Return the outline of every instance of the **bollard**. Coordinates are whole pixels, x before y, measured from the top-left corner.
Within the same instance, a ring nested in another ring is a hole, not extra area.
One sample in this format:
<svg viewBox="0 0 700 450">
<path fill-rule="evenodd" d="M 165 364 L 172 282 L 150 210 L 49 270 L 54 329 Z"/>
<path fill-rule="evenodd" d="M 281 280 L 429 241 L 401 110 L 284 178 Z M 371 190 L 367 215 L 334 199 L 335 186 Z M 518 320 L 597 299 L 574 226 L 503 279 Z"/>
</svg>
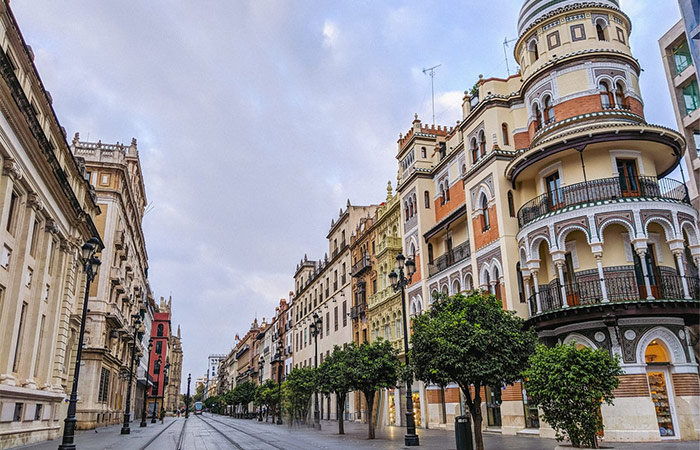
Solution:
<svg viewBox="0 0 700 450">
<path fill-rule="evenodd" d="M 473 445 L 471 423 L 470 416 L 467 412 L 465 415 L 455 417 L 455 426 L 456 448 L 458 450 L 473 450 Z"/>
</svg>

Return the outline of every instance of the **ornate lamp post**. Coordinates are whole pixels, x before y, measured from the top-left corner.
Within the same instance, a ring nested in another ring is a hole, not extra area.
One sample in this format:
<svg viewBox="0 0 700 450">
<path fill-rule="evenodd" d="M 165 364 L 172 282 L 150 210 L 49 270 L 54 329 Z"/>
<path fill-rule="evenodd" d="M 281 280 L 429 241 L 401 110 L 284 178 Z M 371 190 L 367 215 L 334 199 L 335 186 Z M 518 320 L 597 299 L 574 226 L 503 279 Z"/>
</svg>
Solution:
<svg viewBox="0 0 700 450">
<path fill-rule="evenodd" d="M 133 321 L 133 339 L 130 364 L 128 375 L 126 400 L 123 425 L 121 430 L 121 434 L 130 434 L 131 400 L 132 381 L 134 373 L 134 362 L 136 355 L 136 351 L 140 330 L 141 321 L 139 314 L 132 315 Z"/>
<path fill-rule="evenodd" d="M 271 362 L 271 364 L 278 364 L 276 369 L 277 373 L 278 395 L 278 406 L 277 419 L 276 423 L 279 425 L 283 424 L 282 417 L 281 392 L 282 372 L 283 364 L 284 360 L 282 357 L 282 351 L 283 341 L 281 337 L 280 337 L 277 343 L 277 349 L 275 353 L 274 358 Z"/>
<path fill-rule="evenodd" d="M 156 374 L 159 376 L 155 378 L 160 380 L 160 376 L 162 360 L 161 356 L 159 356 L 157 361 L 155 362 L 154 367 L 154 374 Z M 152 411 L 151 424 L 156 423 L 156 411 L 158 404 L 157 400 L 158 398 L 158 389 L 156 389 L 155 395 L 151 395 L 156 399 L 156 402 L 154 404 L 153 413 Z M 156 372 L 156 366 L 158 370 Z M 159 384 L 157 387 L 160 388 Z"/>
<path fill-rule="evenodd" d="M 77 418 L 76 420 L 77 393 L 85 327 L 90 285 L 96 274 L 101 262 L 95 255 L 101 245 L 98 238 L 92 237 L 82 247 L 81 253 L 83 266 L 86 276 L 86 282 L 79 335 L 77 351 L 74 371 L 74 375 L 67 414 L 65 421 L 63 437 L 62 442 L 59 446 L 59 450 L 75 450 L 74 438 Z"/>
<path fill-rule="evenodd" d="M 185 400 L 186 405 L 185 418 L 188 418 L 189 416 L 190 393 L 190 391 L 191 374 L 188 374 L 187 385 L 187 389 L 186 402 Z"/>
<path fill-rule="evenodd" d="M 153 339 L 149 338 L 147 350 L 148 350 L 148 358 L 147 367 L 145 375 L 146 381 L 146 386 L 144 394 L 144 401 L 142 411 L 142 415 L 140 425 L 140 427 L 146 427 L 147 425 L 146 414 L 147 416 L 148 389 L 149 391 L 149 373 L 150 369 L 151 355 L 153 347 Z"/>
<path fill-rule="evenodd" d="M 314 367 L 318 369 L 318 349 L 317 338 L 323 325 L 322 320 L 318 314 L 314 313 L 312 316 L 312 322 L 310 326 L 311 334 L 314 338 Z M 318 392 L 315 388 L 314 395 L 314 426 L 321 430 L 320 420 L 319 405 Z"/>
<path fill-rule="evenodd" d="M 408 340 L 407 317 L 405 297 L 405 289 L 410 283 L 416 268 L 415 263 L 412 259 L 407 259 L 400 253 L 396 258 L 396 269 L 389 274 L 390 281 L 395 292 L 401 291 L 401 296 L 403 323 L 403 332 L 404 350 L 406 365 L 408 366 L 409 362 L 408 353 L 409 347 Z M 419 446 L 419 438 L 416 432 L 413 408 L 411 379 L 407 377 L 406 384 L 406 419 L 407 431 L 405 437 L 405 446 Z M 404 275 L 404 267 L 406 270 L 406 275 Z"/>
</svg>

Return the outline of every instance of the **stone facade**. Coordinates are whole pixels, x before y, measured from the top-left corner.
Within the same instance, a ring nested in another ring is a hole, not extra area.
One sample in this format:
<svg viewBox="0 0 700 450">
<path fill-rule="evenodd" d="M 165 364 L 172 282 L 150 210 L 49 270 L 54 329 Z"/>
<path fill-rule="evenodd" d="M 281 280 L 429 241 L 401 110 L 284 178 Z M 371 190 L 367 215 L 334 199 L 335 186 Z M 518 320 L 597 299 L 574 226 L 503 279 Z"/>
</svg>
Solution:
<svg viewBox="0 0 700 450">
<path fill-rule="evenodd" d="M 182 346 L 182 342 L 180 326 L 178 324 L 177 333 L 170 335 L 168 347 L 170 352 L 169 359 L 169 381 L 166 387 L 165 398 L 165 409 L 170 414 L 174 413 L 177 409 L 181 407 L 180 397 L 182 374 L 182 361 L 183 355 Z"/>
</svg>

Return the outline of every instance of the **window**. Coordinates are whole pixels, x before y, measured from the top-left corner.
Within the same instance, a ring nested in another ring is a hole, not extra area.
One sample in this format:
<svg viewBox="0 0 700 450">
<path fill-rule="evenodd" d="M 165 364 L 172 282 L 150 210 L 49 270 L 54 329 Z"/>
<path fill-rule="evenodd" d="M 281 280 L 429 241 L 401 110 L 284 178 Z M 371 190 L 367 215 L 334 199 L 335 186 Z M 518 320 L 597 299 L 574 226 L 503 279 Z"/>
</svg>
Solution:
<svg viewBox="0 0 700 450">
<path fill-rule="evenodd" d="M 690 52 L 687 41 L 683 40 L 683 42 L 677 46 L 672 48 L 672 51 L 676 74 L 680 74 L 688 67 L 692 64 L 692 60 Z"/>
<path fill-rule="evenodd" d="M 338 331 L 339 327 L 338 306 L 335 306 L 334 309 L 334 330 L 337 331 Z"/>
<path fill-rule="evenodd" d="M 49 254 L 48 265 L 48 275 L 52 275 L 54 263 L 55 255 L 55 251 L 57 244 L 57 242 L 53 240 L 50 240 L 50 249 L 48 253 Z"/>
<path fill-rule="evenodd" d="M 164 332 L 164 328 L 163 324 L 158 324 L 157 329 L 157 336 L 162 337 Z"/>
<path fill-rule="evenodd" d="M 421 157 L 426 159 L 427 155 L 426 147 L 421 147 Z"/>
<path fill-rule="evenodd" d="M 546 36 L 547 37 L 548 49 L 551 50 L 555 48 L 560 46 L 561 43 L 559 33 L 560 32 L 556 31 Z"/>
<path fill-rule="evenodd" d="M 471 143 L 471 148 L 472 162 L 473 164 L 477 162 L 478 160 L 478 147 L 477 143 L 476 138 L 472 138 Z"/>
<path fill-rule="evenodd" d="M 555 173 L 546 177 L 545 181 L 547 192 L 549 198 L 550 206 L 553 208 L 559 207 L 562 202 L 562 194 L 560 185 L 561 185 L 559 174 L 560 173 L 556 172 Z"/>
<path fill-rule="evenodd" d="M 40 404 L 36 404 L 35 409 L 35 411 L 34 420 L 37 421 L 41 420 L 42 406 L 44 405 Z"/>
<path fill-rule="evenodd" d="M 610 87 L 607 81 L 601 81 L 599 84 L 599 88 L 601 103 L 603 109 L 609 109 L 613 103 L 612 93 L 610 91 Z"/>
<path fill-rule="evenodd" d="M 517 264 L 516 262 L 516 269 L 517 279 L 518 285 L 519 299 L 521 303 L 526 303 L 526 301 L 524 289 L 524 284 L 521 269 L 521 265 L 519 261 Z"/>
<path fill-rule="evenodd" d="M 508 205 L 509 213 L 510 217 L 514 217 L 516 216 L 515 212 L 514 201 L 512 191 L 508 191 L 507 197 L 508 201 Z"/>
<path fill-rule="evenodd" d="M 481 199 L 481 212 L 482 230 L 484 232 L 490 229 L 490 222 L 489 213 L 488 200 L 484 194 Z"/>
<path fill-rule="evenodd" d="M 20 359 L 21 344 L 23 336 L 24 326 L 27 303 L 23 302 L 21 309 L 20 319 L 19 324 L 17 337 L 15 345 L 15 352 L 12 371 L 17 373 Z"/>
<path fill-rule="evenodd" d="M 573 42 L 586 39 L 585 29 L 583 24 L 576 24 L 578 25 L 573 25 L 570 27 L 571 33 L 571 38 Z"/>
<path fill-rule="evenodd" d="M 552 98 L 552 97 L 548 95 L 544 97 L 544 116 L 546 124 L 552 124 L 555 120 L 555 115 Z"/>
<path fill-rule="evenodd" d="M 426 209 L 429 209 L 430 207 L 430 198 L 429 191 L 424 191 L 424 204 Z"/>
<path fill-rule="evenodd" d="M 624 93 L 624 87 L 621 82 L 616 83 L 615 97 L 616 105 L 618 109 L 627 109 Z"/>
<path fill-rule="evenodd" d="M 330 314 L 328 311 L 326 314 L 326 334 L 329 334 L 330 332 Z"/>
<path fill-rule="evenodd" d="M 486 140 L 484 131 L 483 130 L 479 133 L 480 147 L 480 156 L 482 157 L 486 155 Z"/>
<path fill-rule="evenodd" d="M 343 300 L 342 309 L 343 323 L 343 327 L 346 327 L 347 325 L 347 302 Z"/>
<path fill-rule="evenodd" d="M 13 420 L 14 422 L 18 422 L 22 421 L 23 411 L 24 407 L 24 403 L 15 403 L 14 413 L 13 416 Z"/>
<path fill-rule="evenodd" d="M 29 267 L 28 266 L 26 274 L 26 278 L 25 283 L 26 281 L 26 287 L 31 287 L 33 276 L 33 269 Z"/>
<path fill-rule="evenodd" d="M 3 247 L 2 254 L 0 257 L 0 264 L 3 268 L 8 269 L 9 269 L 10 264 L 11 260 L 12 250 L 6 245 Z"/>
<path fill-rule="evenodd" d="M 683 96 L 685 104 L 686 111 L 686 115 L 691 113 L 700 107 L 700 95 L 698 89 L 698 85 L 697 80 L 692 80 L 688 85 L 683 88 Z"/>
<path fill-rule="evenodd" d="M 38 220 L 35 220 L 33 225 L 31 238 L 30 249 L 30 254 L 32 257 L 36 257 L 36 251 L 37 243 L 39 235 L 40 223 Z"/>
<path fill-rule="evenodd" d="M 509 145 L 508 126 L 506 123 L 503 123 L 501 127 L 503 145 L 505 146 Z"/>
<path fill-rule="evenodd" d="M 41 356 L 42 356 L 43 338 L 45 323 L 46 316 L 42 313 L 40 324 L 39 333 L 39 337 L 37 345 L 36 363 L 34 369 L 34 378 L 37 378 L 40 365 L 42 361 Z"/>
<path fill-rule="evenodd" d="M 159 355 L 163 354 L 162 353 L 162 341 L 158 340 L 156 343 L 155 348 L 155 353 Z"/>
<path fill-rule="evenodd" d="M 694 143 L 696 151 L 697 151 L 699 156 L 700 156 L 700 131 L 695 131 L 693 135 L 694 139 Z"/>
<path fill-rule="evenodd" d="M 616 27 L 617 33 L 618 41 L 624 44 L 626 43 L 625 37 L 625 33 L 623 29 L 619 27 Z"/>
<path fill-rule="evenodd" d="M 596 25 L 596 29 L 597 37 L 599 41 L 607 41 L 604 28 L 601 24 L 602 23 L 597 23 Z"/>
<path fill-rule="evenodd" d="M 433 248 L 432 243 L 429 243 L 428 246 L 428 260 L 429 264 L 432 264 L 433 262 Z"/>
<path fill-rule="evenodd" d="M 542 115 L 538 104 L 536 102 L 533 106 L 534 121 L 535 127 L 535 131 L 537 131 L 541 129 L 542 125 Z"/>
<path fill-rule="evenodd" d="M 538 48 L 537 45 L 537 41 L 533 39 L 530 43 L 528 47 L 528 48 L 530 55 L 530 63 L 533 63 L 538 60 L 539 56 Z"/>
<path fill-rule="evenodd" d="M 13 191 L 11 195 L 10 203 L 9 207 L 8 218 L 6 229 L 10 234 L 14 235 L 16 224 L 16 217 L 17 213 L 16 209 L 19 199 L 19 195 Z"/>
<path fill-rule="evenodd" d="M 107 402 L 108 398 L 109 374 L 109 370 L 105 368 L 102 368 L 101 371 L 99 386 L 98 393 L 98 402 L 103 403 Z"/>
</svg>

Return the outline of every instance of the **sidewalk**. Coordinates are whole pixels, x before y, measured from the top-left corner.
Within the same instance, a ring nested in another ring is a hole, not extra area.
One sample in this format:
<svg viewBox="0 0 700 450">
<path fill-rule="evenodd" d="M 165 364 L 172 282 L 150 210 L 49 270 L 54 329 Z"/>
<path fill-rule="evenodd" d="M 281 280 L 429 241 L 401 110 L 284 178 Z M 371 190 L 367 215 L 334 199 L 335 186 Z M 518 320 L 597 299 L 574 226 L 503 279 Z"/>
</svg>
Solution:
<svg viewBox="0 0 700 450">
<path fill-rule="evenodd" d="M 166 417 L 162 425 L 159 420 L 154 425 L 148 420 L 147 427 L 143 428 L 139 426 L 140 420 L 130 423 L 131 434 L 125 435 L 120 434 L 122 424 L 88 430 L 79 431 L 74 440 L 75 444 L 79 449 L 102 450 L 138 450 L 147 445 L 150 441 L 158 436 L 158 442 L 162 439 L 164 434 L 179 433 L 182 426 L 174 423 L 178 421 L 184 421 L 184 418 Z M 10 448 L 14 450 L 56 450 L 62 441 L 58 439 L 40 442 L 23 446 Z"/>
</svg>

